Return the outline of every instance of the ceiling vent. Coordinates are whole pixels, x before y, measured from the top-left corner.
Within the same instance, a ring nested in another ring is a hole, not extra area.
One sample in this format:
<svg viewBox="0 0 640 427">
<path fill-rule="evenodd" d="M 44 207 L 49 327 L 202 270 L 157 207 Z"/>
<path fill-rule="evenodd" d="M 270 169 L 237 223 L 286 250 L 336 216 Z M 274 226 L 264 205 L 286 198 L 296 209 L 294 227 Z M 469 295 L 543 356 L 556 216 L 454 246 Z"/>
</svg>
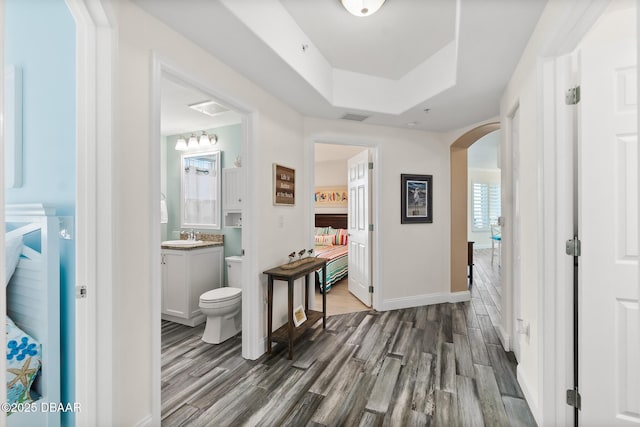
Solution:
<svg viewBox="0 0 640 427">
<path fill-rule="evenodd" d="M 200 103 L 189 105 L 189 108 L 193 109 L 202 113 L 209 116 L 213 116 L 230 110 L 212 101 L 206 101 Z"/>
<path fill-rule="evenodd" d="M 365 120 L 371 116 L 368 116 L 348 113 L 344 115 L 341 119 L 353 121 L 357 121 L 361 122 Z"/>
</svg>

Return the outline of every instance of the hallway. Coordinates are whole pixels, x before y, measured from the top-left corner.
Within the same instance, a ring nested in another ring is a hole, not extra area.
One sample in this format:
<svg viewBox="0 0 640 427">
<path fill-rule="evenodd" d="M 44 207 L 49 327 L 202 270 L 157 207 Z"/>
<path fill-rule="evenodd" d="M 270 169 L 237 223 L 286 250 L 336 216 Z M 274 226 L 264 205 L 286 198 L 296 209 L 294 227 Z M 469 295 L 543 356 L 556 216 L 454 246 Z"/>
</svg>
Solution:
<svg viewBox="0 0 640 427">
<path fill-rule="evenodd" d="M 326 333 L 322 331 L 321 322 L 296 344 L 293 361 L 287 360 L 285 346 L 275 345 L 273 355 L 265 355 L 256 361 L 248 361 L 241 358 L 239 335 L 218 346 L 201 343 L 202 326 L 195 329 L 163 321 L 162 372 L 162 423 L 167 426 L 244 425 L 441 425 L 532 426 L 536 425 L 517 382 L 513 355 L 502 350 L 494 325 L 500 319 L 499 300 L 500 287 L 493 282 L 499 275 L 497 264 L 491 269 L 489 251 L 479 251 L 471 302 L 425 306 L 385 312 L 367 311 L 328 317 Z"/>
</svg>

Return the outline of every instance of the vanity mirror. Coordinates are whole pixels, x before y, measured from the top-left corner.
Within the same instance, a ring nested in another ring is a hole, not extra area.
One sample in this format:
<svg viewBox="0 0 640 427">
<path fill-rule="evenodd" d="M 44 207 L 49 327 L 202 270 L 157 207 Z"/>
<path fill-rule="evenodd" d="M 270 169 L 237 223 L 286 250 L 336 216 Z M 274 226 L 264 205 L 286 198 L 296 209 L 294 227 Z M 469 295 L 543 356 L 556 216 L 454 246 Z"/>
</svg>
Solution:
<svg viewBox="0 0 640 427">
<path fill-rule="evenodd" d="M 181 156 L 181 228 L 221 229 L 220 166 L 220 151 L 207 151 L 195 153 L 186 153 Z"/>
</svg>

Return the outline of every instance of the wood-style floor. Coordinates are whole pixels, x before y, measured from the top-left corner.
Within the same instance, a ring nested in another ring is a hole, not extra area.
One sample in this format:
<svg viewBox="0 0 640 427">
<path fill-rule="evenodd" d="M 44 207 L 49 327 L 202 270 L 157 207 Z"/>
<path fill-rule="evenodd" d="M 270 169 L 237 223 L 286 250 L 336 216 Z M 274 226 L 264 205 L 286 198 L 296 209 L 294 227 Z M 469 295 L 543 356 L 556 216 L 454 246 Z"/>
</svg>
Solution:
<svg viewBox="0 0 640 427">
<path fill-rule="evenodd" d="M 327 315 L 343 314 L 361 311 L 368 311 L 370 308 L 365 305 L 348 290 L 348 276 L 332 286 L 326 296 L 327 304 Z M 320 308 L 322 304 L 322 296 L 319 291 L 319 287 L 316 287 L 315 299 Z"/>
<path fill-rule="evenodd" d="M 471 302 L 428 306 L 384 312 L 368 311 L 331 316 L 327 321 L 327 329 L 323 331 L 321 321 L 296 344 L 294 359 L 288 361 L 284 345 L 275 345 L 273 353 L 253 362 L 242 359 L 240 335 L 220 345 L 209 345 L 200 341 L 203 327 L 191 328 L 163 321 L 162 337 L 162 425 L 167 426 L 223 426 L 227 425 L 302 426 L 306 425 L 383 426 L 429 425 L 440 426 L 536 426 L 516 379 L 514 358 L 502 349 L 493 325 L 499 316 L 499 289 L 485 282 L 500 275 L 497 267 L 485 266 L 479 250 Z"/>
</svg>

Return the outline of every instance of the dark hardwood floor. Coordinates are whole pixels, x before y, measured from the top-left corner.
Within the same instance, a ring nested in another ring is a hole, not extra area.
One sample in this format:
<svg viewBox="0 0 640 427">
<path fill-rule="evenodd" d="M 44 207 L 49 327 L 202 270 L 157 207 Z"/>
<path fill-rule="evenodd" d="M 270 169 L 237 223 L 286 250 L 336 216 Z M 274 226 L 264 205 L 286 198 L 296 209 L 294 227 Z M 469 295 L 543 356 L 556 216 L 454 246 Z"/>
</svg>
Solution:
<svg viewBox="0 0 640 427">
<path fill-rule="evenodd" d="M 321 321 L 296 344 L 294 359 L 288 361 L 284 345 L 275 345 L 273 353 L 253 362 L 242 359 L 240 335 L 220 345 L 208 345 L 199 340 L 204 327 L 191 328 L 165 321 L 162 326 L 162 426 L 223 426 L 227 425 L 296 426 L 384 426 L 430 425 L 439 426 L 536 426 L 516 379 L 514 358 L 502 349 L 494 326 L 500 317 L 499 298 L 500 288 L 488 282 L 500 276 L 497 264 L 493 269 L 482 262 L 483 252 L 479 251 L 471 302 L 428 306 L 384 312 L 368 311 L 331 316 L 327 320 L 327 330 L 323 331 Z"/>
</svg>

